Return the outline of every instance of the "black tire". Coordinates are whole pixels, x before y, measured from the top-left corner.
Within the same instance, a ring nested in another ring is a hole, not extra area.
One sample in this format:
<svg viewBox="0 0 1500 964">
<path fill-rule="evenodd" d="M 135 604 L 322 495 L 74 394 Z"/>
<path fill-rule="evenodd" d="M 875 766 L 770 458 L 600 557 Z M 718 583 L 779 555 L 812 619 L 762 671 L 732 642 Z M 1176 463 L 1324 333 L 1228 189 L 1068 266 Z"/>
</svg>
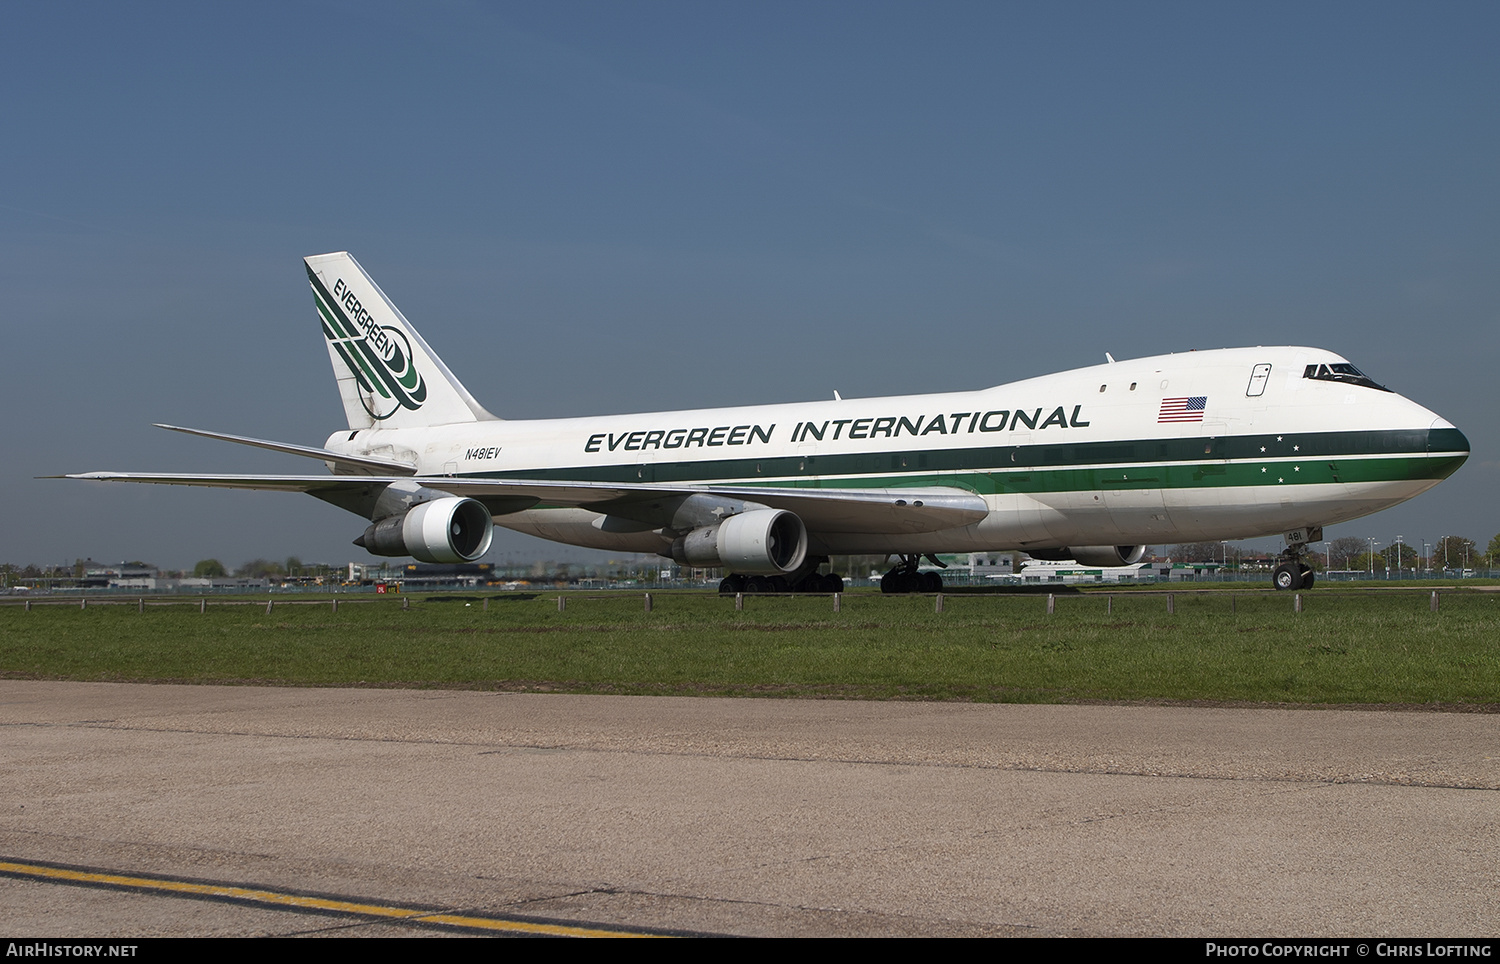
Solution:
<svg viewBox="0 0 1500 964">
<path fill-rule="evenodd" d="M 921 584 L 921 591 L 925 593 L 935 594 L 943 591 L 944 586 L 942 578 L 938 573 L 929 571 L 920 574 Z"/>
<path fill-rule="evenodd" d="M 1301 587 L 1303 576 L 1296 564 L 1284 564 L 1276 566 L 1273 572 L 1273 584 L 1276 590 L 1293 590 Z"/>
<path fill-rule="evenodd" d="M 889 594 L 908 594 L 926 592 L 924 574 L 910 571 L 893 571 L 885 575 L 881 581 L 881 592 Z"/>
<path fill-rule="evenodd" d="M 1300 588 L 1304 590 L 1309 590 L 1313 587 L 1315 579 L 1315 573 L 1310 567 L 1303 565 L 1302 570 Z"/>
<path fill-rule="evenodd" d="M 735 574 L 731 574 L 723 579 L 719 585 L 719 594 L 734 595 L 744 591 L 745 581 L 745 577 Z"/>
<path fill-rule="evenodd" d="M 770 592 L 767 579 L 764 576 L 757 575 L 748 577 L 743 592 L 760 594 Z"/>
<path fill-rule="evenodd" d="M 824 586 L 823 591 L 832 594 L 842 594 L 845 588 L 843 578 L 837 574 L 830 574 L 824 578 Z"/>
</svg>

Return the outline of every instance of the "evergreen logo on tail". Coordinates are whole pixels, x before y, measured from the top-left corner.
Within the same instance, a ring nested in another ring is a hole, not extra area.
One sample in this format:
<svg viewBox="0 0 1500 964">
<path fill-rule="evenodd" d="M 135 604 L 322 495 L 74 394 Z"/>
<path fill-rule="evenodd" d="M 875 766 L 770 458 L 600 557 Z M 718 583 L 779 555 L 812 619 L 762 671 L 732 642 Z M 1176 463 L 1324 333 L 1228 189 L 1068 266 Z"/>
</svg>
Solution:
<svg viewBox="0 0 1500 964">
<path fill-rule="evenodd" d="M 379 325 L 342 278 L 337 278 L 331 293 L 310 267 L 308 273 L 326 340 L 357 380 L 361 402 L 370 416 L 378 421 L 388 419 L 402 408 L 416 411 L 427 398 L 427 386 L 415 366 L 411 343 L 405 333 L 397 327 Z"/>
</svg>

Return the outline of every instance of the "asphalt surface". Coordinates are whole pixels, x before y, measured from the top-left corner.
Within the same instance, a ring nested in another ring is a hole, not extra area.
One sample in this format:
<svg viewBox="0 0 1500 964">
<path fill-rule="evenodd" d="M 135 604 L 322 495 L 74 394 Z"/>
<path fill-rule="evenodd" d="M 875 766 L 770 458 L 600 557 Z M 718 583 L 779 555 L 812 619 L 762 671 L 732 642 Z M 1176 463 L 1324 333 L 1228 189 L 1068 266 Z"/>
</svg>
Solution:
<svg viewBox="0 0 1500 964">
<path fill-rule="evenodd" d="M 1301 709 L 998 705 L 582 696 L 428 691 L 299 689 L 0 681 L 0 860 L 193 882 L 181 891 L 0 875 L 0 920 L 9 934 L 36 937 L 293 934 L 367 936 L 477 932 L 439 919 L 527 920 L 741 935 L 877 935 L 1494 936 L 1500 917 L 1500 721 L 1491 715 Z M 291 894 L 283 903 L 185 892 L 210 885 Z M 296 903 L 397 907 L 364 915 Z"/>
</svg>

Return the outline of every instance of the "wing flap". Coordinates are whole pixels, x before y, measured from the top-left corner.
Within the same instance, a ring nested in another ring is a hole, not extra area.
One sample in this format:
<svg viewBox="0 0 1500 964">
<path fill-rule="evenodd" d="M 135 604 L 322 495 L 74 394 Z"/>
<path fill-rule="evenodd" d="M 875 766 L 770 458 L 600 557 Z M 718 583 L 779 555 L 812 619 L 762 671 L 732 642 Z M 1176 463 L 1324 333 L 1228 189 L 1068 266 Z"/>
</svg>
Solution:
<svg viewBox="0 0 1500 964">
<path fill-rule="evenodd" d="M 989 509 L 982 497 L 962 489 L 952 488 L 823 489 L 764 487 L 716 487 L 709 487 L 713 493 L 735 496 L 796 513 L 812 532 L 921 533 L 961 527 L 979 522 L 987 516 Z"/>
</svg>

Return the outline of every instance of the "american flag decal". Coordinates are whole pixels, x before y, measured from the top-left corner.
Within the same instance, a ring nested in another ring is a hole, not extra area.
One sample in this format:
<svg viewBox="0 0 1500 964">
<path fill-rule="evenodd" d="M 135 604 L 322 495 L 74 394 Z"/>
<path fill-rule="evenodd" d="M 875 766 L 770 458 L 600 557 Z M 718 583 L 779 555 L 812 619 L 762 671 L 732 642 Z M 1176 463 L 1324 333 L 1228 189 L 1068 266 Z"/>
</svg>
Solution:
<svg viewBox="0 0 1500 964">
<path fill-rule="evenodd" d="M 1193 396 L 1190 397 L 1167 398 L 1162 400 L 1157 423 L 1199 422 L 1203 420 L 1206 403 L 1206 396 Z"/>
</svg>

